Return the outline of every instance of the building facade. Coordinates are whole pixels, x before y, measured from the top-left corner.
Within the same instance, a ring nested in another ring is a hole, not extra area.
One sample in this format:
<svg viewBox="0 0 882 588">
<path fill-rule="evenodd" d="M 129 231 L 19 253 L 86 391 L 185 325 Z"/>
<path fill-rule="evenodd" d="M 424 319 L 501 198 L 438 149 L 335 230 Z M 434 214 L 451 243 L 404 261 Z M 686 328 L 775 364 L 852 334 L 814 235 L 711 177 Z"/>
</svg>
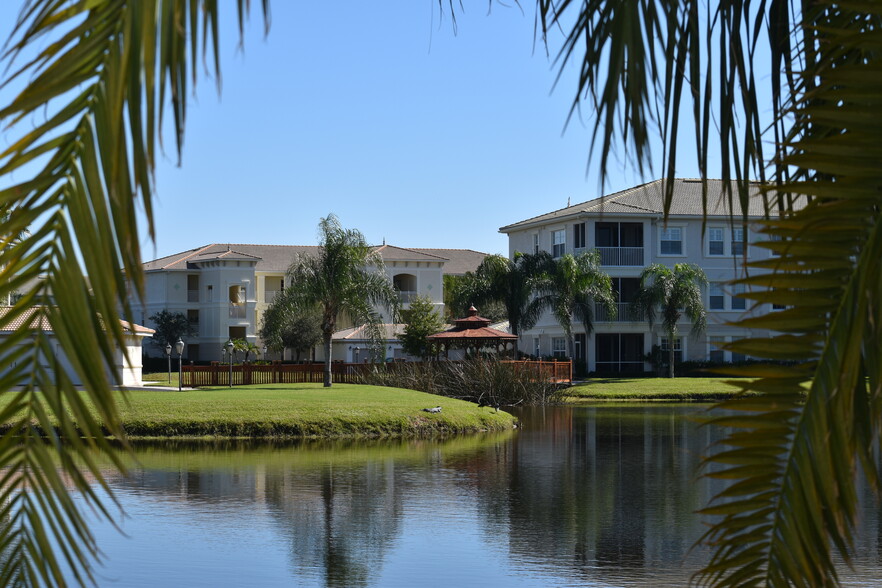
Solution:
<svg viewBox="0 0 882 588">
<path fill-rule="evenodd" d="M 672 342 L 679 360 L 742 361 L 744 357 L 719 348 L 719 344 L 750 336 L 766 336 L 769 332 L 758 332 L 727 324 L 740 318 L 774 311 L 771 305 L 754 303 L 738 295 L 744 292 L 744 286 L 730 286 L 726 282 L 746 275 L 745 262 L 769 258 L 773 254 L 755 244 L 766 238 L 756 232 L 765 212 L 764 200 L 757 187 L 753 188 L 747 223 L 743 222 L 740 206 L 735 201 L 734 216 L 730 213 L 729 200 L 720 181 L 709 180 L 706 215 L 702 202 L 702 184 L 701 180 L 675 179 L 673 204 L 666 222 L 663 216 L 664 186 L 659 180 L 502 227 L 500 231 L 509 237 L 509 255 L 547 251 L 554 257 L 596 249 L 600 252 L 602 266 L 612 279 L 617 298 L 617 313 L 612 315 L 601 308 L 596 308 L 593 334 L 586 334 L 582 323 L 574 322 L 575 359 L 584 361 L 591 372 L 608 373 L 642 372 L 652 368 L 646 359 L 655 344 L 665 351 Z M 671 266 L 677 263 L 692 263 L 702 267 L 710 284 L 702 292 L 708 316 L 708 327 L 702 335 L 691 335 L 691 325 L 684 316 L 676 341 L 670 342 L 657 324 L 651 329 L 644 317 L 636 314 L 630 306 L 639 288 L 639 276 L 645 268 L 655 263 Z M 563 330 L 548 312 L 520 338 L 521 352 L 542 356 L 566 356 L 568 352 Z"/>
<path fill-rule="evenodd" d="M 299 255 L 317 255 L 318 246 L 222 244 L 215 243 L 144 263 L 146 296 L 144 301 L 132 300 L 136 315 L 142 324 L 152 326 L 151 316 L 162 310 L 181 313 L 187 316 L 198 335 L 186 339 L 185 359 L 192 361 L 222 360 L 223 346 L 228 339 L 242 339 L 263 347 L 258 335 L 264 310 L 286 287 L 286 271 Z M 420 250 L 383 245 L 376 248 L 383 260 L 389 278 L 398 290 L 403 310 L 416 295 L 429 296 L 443 317 L 443 277 L 447 263 L 456 268 L 470 263 L 476 252 L 444 249 Z M 164 352 L 148 343 L 145 347 L 148 356 L 161 356 Z M 269 359 L 281 359 L 272 353 Z M 334 359 L 352 360 L 348 356 Z M 354 326 L 343 323 L 341 328 Z M 394 357 L 394 347 L 388 351 Z"/>
</svg>

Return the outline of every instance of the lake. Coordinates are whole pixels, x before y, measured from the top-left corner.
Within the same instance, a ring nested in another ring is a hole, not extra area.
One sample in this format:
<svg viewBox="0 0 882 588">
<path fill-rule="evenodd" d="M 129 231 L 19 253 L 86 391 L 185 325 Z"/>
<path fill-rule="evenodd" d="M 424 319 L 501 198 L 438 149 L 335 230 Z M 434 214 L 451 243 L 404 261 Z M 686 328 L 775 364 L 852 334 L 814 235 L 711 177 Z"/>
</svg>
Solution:
<svg viewBox="0 0 882 588">
<path fill-rule="evenodd" d="M 522 428 L 514 432 L 436 440 L 270 442 L 173 442 L 136 444 L 137 461 L 128 477 L 110 476 L 125 515 L 118 530 L 106 523 L 94 527 L 105 558 L 98 570 L 99 586 L 671 586 L 683 586 L 708 554 L 701 548 L 691 549 L 704 527 L 695 513 L 719 487 L 695 475 L 702 452 L 720 433 L 698 425 L 692 415 L 703 415 L 704 406 L 654 404 L 521 410 Z M 865 488 L 854 571 L 842 570 L 846 585 L 882 585 L 882 525 L 875 505 Z"/>
</svg>

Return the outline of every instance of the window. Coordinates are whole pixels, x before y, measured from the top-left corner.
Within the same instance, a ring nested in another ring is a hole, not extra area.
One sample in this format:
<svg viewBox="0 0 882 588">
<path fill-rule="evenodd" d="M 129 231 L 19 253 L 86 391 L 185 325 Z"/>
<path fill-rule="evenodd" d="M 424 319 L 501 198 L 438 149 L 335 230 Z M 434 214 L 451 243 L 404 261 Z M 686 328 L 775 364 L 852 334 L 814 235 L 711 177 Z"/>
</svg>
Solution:
<svg viewBox="0 0 882 588">
<path fill-rule="evenodd" d="M 733 291 L 731 301 L 731 309 L 736 310 L 746 310 L 746 299 L 740 296 L 746 293 L 746 286 L 743 284 L 735 284 L 733 287 Z"/>
<path fill-rule="evenodd" d="M 537 359 L 541 357 L 540 337 L 534 337 L 533 340 L 534 351 L 534 355 Z"/>
<path fill-rule="evenodd" d="M 566 357 L 566 339 L 562 337 L 553 337 L 552 340 L 552 355 L 555 357 Z"/>
<path fill-rule="evenodd" d="M 733 256 L 738 255 L 744 255 L 744 228 L 732 228 L 732 235 L 731 252 Z"/>
<path fill-rule="evenodd" d="M 775 303 L 773 303 L 772 306 L 772 310 L 782 310 L 786 309 L 786 305 Z"/>
<path fill-rule="evenodd" d="M 771 234 L 769 240 L 769 241 L 774 242 L 779 242 L 783 241 L 782 235 L 778 234 Z M 779 256 L 781 255 L 780 251 L 774 250 L 770 250 L 770 256 Z"/>
<path fill-rule="evenodd" d="M 725 297 L 724 292 L 720 284 L 716 283 L 711 283 L 709 287 L 709 310 L 725 310 Z"/>
<path fill-rule="evenodd" d="M 574 231 L 574 249 L 580 249 L 585 248 L 586 244 L 586 223 L 582 222 L 573 225 Z"/>
<path fill-rule="evenodd" d="M 552 254 L 552 258 L 558 258 L 564 255 L 566 246 L 565 234 L 565 230 L 557 230 L 552 233 L 553 237 Z"/>
<path fill-rule="evenodd" d="M 682 228 L 678 227 L 667 227 L 669 228 L 662 229 L 660 239 L 660 254 L 665 255 L 682 255 L 683 251 L 682 234 Z"/>
<path fill-rule="evenodd" d="M 707 233 L 708 239 L 708 255 L 713 256 L 720 255 L 724 255 L 724 228 L 713 227 L 708 229 Z"/>
<path fill-rule="evenodd" d="M 213 286 L 208 284 L 207 289 L 207 300 L 208 302 L 212 302 L 214 301 L 213 292 Z"/>
<path fill-rule="evenodd" d="M 725 358 L 724 350 L 721 348 L 725 341 L 725 337 L 721 336 L 710 336 L 709 341 L 710 347 L 708 357 L 709 361 L 717 363 L 721 363 L 724 362 Z"/>
<path fill-rule="evenodd" d="M 743 354 L 738 352 L 732 351 L 731 356 L 731 360 L 733 363 L 742 362 L 746 360 L 747 356 Z M 739 341 L 741 338 L 732 337 L 732 343 Z"/>
<path fill-rule="evenodd" d="M 682 341 L 682 337 L 675 337 L 673 349 L 674 353 L 674 362 L 682 362 L 683 358 Z M 665 337 L 666 338 L 661 338 L 661 348 L 664 353 L 664 359 L 667 360 L 668 354 L 670 349 L 669 344 L 669 339 Z"/>
<path fill-rule="evenodd" d="M 533 242 L 533 253 L 538 255 L 539 251 L 539 234 L 535 232 L 532 236 Z"/>
<path fill-rule="evenodd" d="M 199 323 L 199 309 L 187 309 L 187 319 L 191 326 L 197 327 Z"/>
</svg>

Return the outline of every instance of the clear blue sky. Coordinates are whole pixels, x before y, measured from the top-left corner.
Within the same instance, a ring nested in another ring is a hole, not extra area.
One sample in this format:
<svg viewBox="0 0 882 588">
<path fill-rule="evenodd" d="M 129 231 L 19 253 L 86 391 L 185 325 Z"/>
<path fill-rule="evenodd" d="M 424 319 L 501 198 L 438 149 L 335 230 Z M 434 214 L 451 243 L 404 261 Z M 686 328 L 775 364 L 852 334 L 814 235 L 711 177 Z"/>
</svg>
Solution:
<svg viewBox="0 0 882 588">
<path fill-rule="evenodd" d="M 524 9 L 495 5 L 489 14 L 485 2 L 468 3 L 455 35 L 448 14 L 441 19 L 436 0 L 315 3 L 275 0 L 271 33 L 264 39 L 259 11 L 254 9 L 243 50 L 239 50 L 233 2 L 221 2 L 226 13 L 221 34 L 223 89 L 219 98 L 212 81 L 202 78 L 190 108 L 182 166 L 178 168 L 171 141 L 157 170 L 156 245 L 144 240 L 144 258 L 153 258 L 213 242 L 315 244 L 318 218 L 335 212 L 345 227 L 360 229 L 371 243 L 386 242 L 405 247 L 448 247 L 507 253 L 507 242 L 498 227 L 600 195 L 598 163 L 587 161 L 592 119 L 574 120 L 564 129 L 577 72 L 571 69 L 553 92 L 557 70 L 541 44 L 533 45 L 533 4 L 524 1 Z M 614 159 L 606 193 L 647 180 Z M 4 0 L 0 9 L 0 31 L 4 37 L 20 3 Z M 681 153 L 679 176 L 696 176 L 691 154 Z"/>
</svg>

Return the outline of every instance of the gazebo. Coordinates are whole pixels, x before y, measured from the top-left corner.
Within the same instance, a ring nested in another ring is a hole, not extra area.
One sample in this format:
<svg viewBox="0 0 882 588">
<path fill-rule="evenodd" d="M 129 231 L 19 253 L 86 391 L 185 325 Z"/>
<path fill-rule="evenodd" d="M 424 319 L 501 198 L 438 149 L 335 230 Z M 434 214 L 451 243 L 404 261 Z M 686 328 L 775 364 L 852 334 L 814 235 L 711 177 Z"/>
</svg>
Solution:
<svg viewBox="0 0 882 588">
<path fill-rule="evenodd" d="M 489 347 L 495 348 L 497 354 L 506 351 L 510 343 L 513 349 L 517 348 L 518 336 L 489 327 L 491 320 L 478 316 L 478 310 L 472 305 L 468 310 L 468 316 L 454 321 L 454 327 L 445 331 L 426 337 L 433 346 L 437 355 L 443 349 L 446 358 L 451 347 L 478 350 Z"/>
</svg>

